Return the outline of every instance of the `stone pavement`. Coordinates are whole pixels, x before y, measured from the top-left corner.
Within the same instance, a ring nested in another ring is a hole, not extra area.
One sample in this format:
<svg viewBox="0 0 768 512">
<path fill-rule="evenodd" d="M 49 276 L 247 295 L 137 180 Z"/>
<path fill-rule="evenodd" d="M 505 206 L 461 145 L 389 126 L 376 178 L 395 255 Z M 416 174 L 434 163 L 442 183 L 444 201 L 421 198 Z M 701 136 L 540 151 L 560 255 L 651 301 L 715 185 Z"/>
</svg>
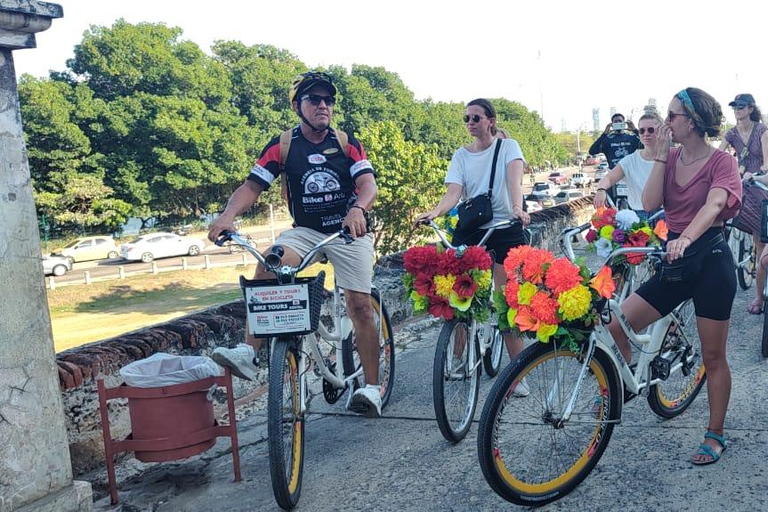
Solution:
<svg viewBox="0 0 768 512">
<path fill-rule="evenodd" d="M 495 510 L 517 508 L 498 497 L 485 482 L 477 461 L 476 424 L 464 441 L 454 447 L 442 439 L 432 411 L 431 376 L 435 342 L 441 323 L 422 318 L 402 327 L 396 335 L 399 349 L 393 399 L 382 420 L 368 420 L 344 413 L 340 402 L 330 407 L 320 398 L 314 399 L 306 429 L 306 452 L 301 500 L 297 510 L 326 511 L 386 510 L 433 511 Z M 727 509 L 734 511 L 768 510 L 768 426 L 768 361 L 761 357 L 759 347 L 763 318 L 746 314 L 746 306 L 754 291 L 738 291 L 729 341 L 729 356 L 733 377 L 733 392 L 725 430 L 729 446 L 719 464 L 694 468 L 688 460 L 703 436 L 707 418 L 706 388 L 686 413 L 668 422 L 655 417 L 642 397 L 625 405 L 623 421 L 616 429 L 604 456 L 586 480 L 566 498 L 542 508 L 547 511 L 578 511 L 611 510 L 634 511 Z M 88 475 L 98 499 L 95 510 L 200 512 L 277 510 L 271 488 L 266 437 L 266 411 L 258 400 L 239 412 L 244 416 L 239 425 L 243 481 L 234 484 L 228 440 L 222 438 L 212 450 L 189 460 L 162 464 L 142 464 L 129 458 L 120 465 L 120 505 L 111 508 L 105 490 L 106 474 Z M 492 381 L 483 376 L 477 419 Z"/>
</svg>

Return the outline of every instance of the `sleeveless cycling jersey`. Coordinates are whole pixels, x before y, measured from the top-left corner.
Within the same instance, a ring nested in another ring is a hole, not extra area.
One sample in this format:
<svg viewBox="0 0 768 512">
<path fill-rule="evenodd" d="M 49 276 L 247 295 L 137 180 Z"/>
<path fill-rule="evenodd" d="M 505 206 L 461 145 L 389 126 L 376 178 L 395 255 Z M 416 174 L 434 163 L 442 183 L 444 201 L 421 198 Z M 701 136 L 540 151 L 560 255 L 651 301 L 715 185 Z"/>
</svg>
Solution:
<svg viewBox="0 0 768 512">
<path fill-rule="evenodd" d="M 310 228 L 323 233 L 332 233 L 341 229 L 341 224 L 349 209 L 356 199 L 356 188 L 355 181 L 358 177 L 368 173 L 375 174 L 362 146 L 358 140 L 349 134 L 346 157 L 334 132 L 331 128 L 321 143 L 315 144 L 307 140 L 302 134 L 299 126 L 293 129 L 291 144 L 284 171 L 287 182 L 289 206 L 291 214 L 297 226 Z M 280 145 L 279 136 L 270 141 L 247 177 L 267 189 L 280 173 Z"/>
</svg>

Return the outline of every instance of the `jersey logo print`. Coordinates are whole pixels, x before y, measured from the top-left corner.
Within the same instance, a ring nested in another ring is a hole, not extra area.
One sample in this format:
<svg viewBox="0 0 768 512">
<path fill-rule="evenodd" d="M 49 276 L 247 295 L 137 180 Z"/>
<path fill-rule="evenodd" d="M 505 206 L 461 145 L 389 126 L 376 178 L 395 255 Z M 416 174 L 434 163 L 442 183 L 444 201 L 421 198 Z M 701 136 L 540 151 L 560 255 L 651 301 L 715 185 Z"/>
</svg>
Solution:
<svg viewBox="0 0 768 512">
<path fill-rule="evenodd" d="M 328 160 L 323 155 L 319 154 L 312 154 L 308 156 L 308 162 L 315 165 L 324 163 Z"/>
<path fill-rule="evenodd" d="M 357 175 L 361 171 L 367 169 L 373 170 L 371 163 L 366 159 L 364 159 L 357 162 L 350 168 L 350 172 L 353 177 Z"/>
<path fill-rule="evenodd" d="M 305 182 L 305 193 L 309 193 L 312 194 L 322 192 L 331 192 L 339 189 L 339 182 L 331 174 L 321 171 L 312 174 Z"/>
<path fill-rule="evenodd" d="M 266 168 L 258 164 L 255 164 L 250 173 L 251 174 L 259 178 L 264 181 L 268 184 L 272 183 L 275 177 L 272 173 L 269 172 Z"/>
<path fill-rule="evenodd" d="M 332 148 L 334 147 L 325 149 L 322 153 L 329 156 L 333 155 L 339 152 L 339 149 L 337 148 Z"/>
</svg>

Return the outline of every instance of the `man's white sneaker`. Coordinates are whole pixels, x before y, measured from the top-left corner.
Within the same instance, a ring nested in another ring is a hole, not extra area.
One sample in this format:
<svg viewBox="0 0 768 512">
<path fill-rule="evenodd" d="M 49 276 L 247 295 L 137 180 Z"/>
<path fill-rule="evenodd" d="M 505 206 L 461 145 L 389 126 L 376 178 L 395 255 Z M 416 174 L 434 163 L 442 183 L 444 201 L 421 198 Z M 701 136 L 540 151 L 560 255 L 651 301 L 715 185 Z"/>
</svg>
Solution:
<svg viewBox="0 0 768 512">
<path fill-rule="evenodd" d="M 369 418 L 376 418 L 381 417 L 381 397 L 380 386 L 368 385 L 355 391 L 350 406 L 350 410 Z"/>
<path fill-rule="evenodd" d="M 252 380 L 256 379 L 258 368 L 258 361 L 254 349 L 249 345 L 242 343 L 232 349 L 221 347 L 216 348 L 213 352 L 211 357 L 218 365 L 229 367 L 234 375 L 243 379 Z"/>
<path fill-rule="evenodd" d="M 517 385 L 513 391 L 513 396 L 519 398 L 526 397 L 531 393 L 524 377 Z"/>
</svg>

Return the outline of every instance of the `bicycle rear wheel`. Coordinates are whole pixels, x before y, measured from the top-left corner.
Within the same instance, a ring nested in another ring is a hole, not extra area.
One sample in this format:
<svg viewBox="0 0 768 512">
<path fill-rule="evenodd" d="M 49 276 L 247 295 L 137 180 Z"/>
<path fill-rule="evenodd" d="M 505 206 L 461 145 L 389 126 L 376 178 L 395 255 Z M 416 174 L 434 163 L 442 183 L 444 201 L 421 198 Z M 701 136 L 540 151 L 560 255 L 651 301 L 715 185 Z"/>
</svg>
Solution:
<svg viewBox="0 0 768 512">
<path fill-rule="evenodd" d="M 658 416 L 669 419 L 679 415 L 688 408 L 698 395 L 706 381 L 706 370 L 703 362 L 701 346 L 693 301 L 689 299 L 673 312 L 675 319 L 668 328 L 658 356 L 664 360 L 663 367 L 668 365 L 669 377 L 650 387 L 647 399 L 650 407 Z"/>
<path fill-rule="evenodd" d="M 752 285 L 755 275 L 755 258 L 753 240 L 751 235 L 744 233 L 740 239 L 738 260 L 739 264 L 737 270 L 737 276 L 740 287 L 744 290 L 749 289 Z"/>
<path fill-rule="evenodd" d="M 623 395 L 616 370 L 607 354 L 598 349 L 594 353 L 570 418 L 563 421 L 563 414 L 573 394 L 577 378 L 583 366 L 583 356 L 551 344 L 535 343 L 524 350 L 500 375 L 487 398 L 480 419 L 478 442 L 478 454 L 482 471 L 491 488 L 506 500 L 521 505 L 540 506 L 566 496 L 588 475 L 600 458 L 608 444 L 616 421 L 620 418 Z M 513 389 L 525 377 L 531 394 L 525 398 L 513 398 Z"/>
<path fill-rule="evenodd" d="M 371 289 L 371 305 L 374 319 L 374 323 L 379 334 L 379 382 L 381 389 L 382 411 L 390 400 L 395 377 L 395 347 L 390 318 L 385 307 L 381 301 L 378 290 Z M 354 326 L 352 331 L 342 342 L 342 361 L 345 376 L 350 376 L 360 368 L 361 364 L 356 343 Z M 364 383 L 358 381 L 358 387 Z"/>
<path fill-rule="evenodd" d="M 498 374 L 501 364 L 504 345 L 503 335 L 496 325 L 492 325 L 491 328 L 491 345 L 487 348 L 483 358 L 483 364 L 485 372 L 489 378 L 493 378 Z"/>
<path fill-rule="evenodd" d="M 433 402 L 437 421 L 441 434 L 452 443 L 458 443 L 466 436 L 471 426 L 478 399 L 481 367 L 477 356 L 479 352 L 475 346 L 474 357 L 470 358 L 470 326 L 464 321 L 454 319 L 445 323 L 442 328 L 437 343 L 433 366 Z"/>
<path fill-rule="evenodd" d="M 273 493 L 279 506 L 284 509 L 291 509 L 298 504 L 301 490 L 304 456 L 304 417 L 301 410 L 299 363 L 299 339 L 294 337 L 276 340 L 271 354 L 268 399 L 268 434 L 270 470 Z"/>
</svg>

